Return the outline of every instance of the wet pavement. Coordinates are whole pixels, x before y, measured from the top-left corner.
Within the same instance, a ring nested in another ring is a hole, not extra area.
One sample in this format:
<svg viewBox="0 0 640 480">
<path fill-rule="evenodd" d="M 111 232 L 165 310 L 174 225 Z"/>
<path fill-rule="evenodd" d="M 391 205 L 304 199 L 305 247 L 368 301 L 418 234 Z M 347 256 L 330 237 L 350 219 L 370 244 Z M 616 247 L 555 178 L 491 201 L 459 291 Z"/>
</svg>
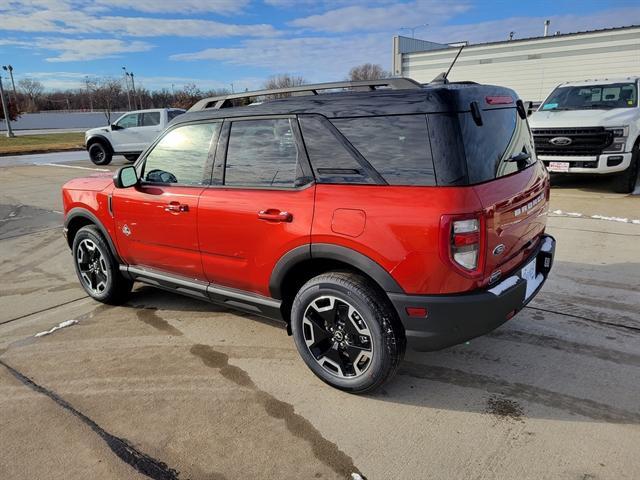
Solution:
<svg viewBox="0 0 640 480">
<path fill-rule="evenodd" d="M 369 479 L 463 478 L 486 479 L 640 479 L 640 279 L 640 224 L 590 218 L 595 215 L 639 220 L 639 197 L 613 194 L 597 182 L 568 180 L 552 190 L 552 211 L 582 213 L 582 217 L 551 214 L 548 230 L 558 241 L 555 269 L 539 296 L 511 321 L 489 335 L 437 353 L 408 353 L 395 379 L 374 395 L 352 396 L 327 387 L 309 372 L 280 324 L 142 286 L 137 287 L 126 306 L 107 307 L 88 299 L 78 284 L 68 250 L 60 230 L 62 208 L 59 188 L 66 180 L 93 172 L 69 167 L 95 168 L 87 160 L 56 156 L 10 166 L 0 158 L 0 342 L 0 478 L 123 479 L 349 478 L 354 471 Z M 70 320 L 78 321 L 49 335 L 33 336 Z M 117 158 L 108 171 L 128 163 Z"/>
</svg>

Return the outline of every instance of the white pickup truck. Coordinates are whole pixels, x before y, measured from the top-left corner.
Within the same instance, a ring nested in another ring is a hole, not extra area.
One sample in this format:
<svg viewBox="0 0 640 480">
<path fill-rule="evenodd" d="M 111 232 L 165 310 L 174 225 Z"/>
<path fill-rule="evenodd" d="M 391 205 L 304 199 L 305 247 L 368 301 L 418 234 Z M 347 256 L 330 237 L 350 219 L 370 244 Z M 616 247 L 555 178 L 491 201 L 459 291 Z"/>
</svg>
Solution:
<svg viewBox="0 0 640 480">
<path fill-rule="evenodd" d="M 172 119 L 186 111 L 181 109 L 149 109 L 125 113 L 109 126 L 90 129 L 85 132 L 85 144 L 91 160 L 95 165 L 105 165 L 111 162 L 113 155 L 124 155 L 127 160 L 134 161 L 155 139 L 165 128 Z"/>
<path fill-rule="evenodd" d="M 634 190 L 638 175 L 640 140 L 640 108 L 638 103 L 639 77 L 618 78 L 564 83 L 555 88 L 549 96 L 528 119 L 534 138 L 537 157 L 542 160 L 550 172 L 560 174 L 613 174 L 614 190 L 620 193 L 628 193 Z"/>
</svg>

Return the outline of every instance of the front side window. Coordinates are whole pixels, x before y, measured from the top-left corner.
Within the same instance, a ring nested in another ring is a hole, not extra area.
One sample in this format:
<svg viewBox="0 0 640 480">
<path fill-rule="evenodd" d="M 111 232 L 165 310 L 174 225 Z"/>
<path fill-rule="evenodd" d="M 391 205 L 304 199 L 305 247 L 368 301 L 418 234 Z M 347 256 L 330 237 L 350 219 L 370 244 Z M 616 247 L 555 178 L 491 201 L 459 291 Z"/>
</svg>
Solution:
<svg viewBox="0 0 640 480">
<path fill-rule="evenodd" d="M 263 119 L 257 120 L 236 121 L 232 123 L 226 158 L 224 184 L 230 186 L 263 187 L 297 187 L 297 180 L 303 177 L 299 163 L 299 151 L 290 119 Z"/>
<path fill-rule="evenodd" d="M 331 120 L 338 129 L 384 179 L 388 183 L 392 185 L 413 185 L 430 186 L 436 184 L 425 115 L 400 115 L 396 116 L 364 117 Z"/>
<path fill-rule="evenodd" d="M 147 112 L 142 114 L 142 119 L 141 126 L 156 126 L 160 124 L 160 112 Z"/>
<path fill-rule="evenodd" d="M 116 122 L 116 125 L 121 128 L 126 128 L 137 127 L 138 125 L 138 115 L 137 113 L 135 114 L 129 114 L 124 116 Z"/>
<path fill-rule="evenodd" d="M 221 122 L 212 123 L 185 125 L 171 130 L 160 140 L 146 157 L 142 179 L 147 182 L 158 183 L 175 183 L 187 185 L 201 185 L 209 183 L 208 173 L 212 162 L 213 155 L 212 146 L 216 143 L 220 130 Z"/>
<path fill-rule="evenodd" d="M 632 108 L 638 105 L 637 87 L 635 83 L 615 83 L 615 84 L 580 86 L 566 86 L 556 88 L 542 105 L 539 110 L 545 111 L 566 110 L 599 109 Z"/>
</svg>

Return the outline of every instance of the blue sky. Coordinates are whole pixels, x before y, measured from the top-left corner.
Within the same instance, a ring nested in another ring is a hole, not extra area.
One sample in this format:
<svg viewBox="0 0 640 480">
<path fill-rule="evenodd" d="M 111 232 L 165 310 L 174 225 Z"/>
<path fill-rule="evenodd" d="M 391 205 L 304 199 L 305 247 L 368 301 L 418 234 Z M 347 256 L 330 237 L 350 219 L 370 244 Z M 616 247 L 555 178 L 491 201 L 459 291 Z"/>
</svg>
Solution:
<svg viewBox="0 0 640 480">
<path fill-rule="evenodd" d="M 20 1 L 0 0 L 0 63 L 14 65 L 16 79 L 27 77 L 39 79 L 48 89 L 78 88 L 85 76 L 121 76 L 123 66 L 134 72 L 138 83 L 150 89 L 179 87 L 192 82 L 205 89 L 212 88 L 258 88 L 270 74 L 293 73 L 313 82 L 343 79 L 351 66 L 367 62 L 378 63 L 390 70 L 392 36 L 399 33 L 410 35 L 403 27 L 429 23 L 428 27 L 417 29 L 416 37 L 444 43 L 464 40 L 479 42 L 506 39 L 512 30 L 517 38 L 542 35 L 544 18 L 551 19 L 551 31 L 567 32 L 636 24 L 640 24 L 640 3 L 629 0 L 538 0 L 415 0 L 411 1 L 359 0 L 46 0 Z"/>
</svg>

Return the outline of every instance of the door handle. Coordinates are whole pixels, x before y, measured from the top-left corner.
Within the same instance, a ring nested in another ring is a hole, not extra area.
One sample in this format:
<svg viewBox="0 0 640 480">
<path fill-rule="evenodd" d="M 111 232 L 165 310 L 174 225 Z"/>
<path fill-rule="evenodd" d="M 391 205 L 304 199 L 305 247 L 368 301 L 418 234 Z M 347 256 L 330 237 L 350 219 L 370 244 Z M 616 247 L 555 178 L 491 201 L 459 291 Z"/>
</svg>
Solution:
<svg viewBox="0 0 640 480">
<path fill-rule="evenodd" d="M 175 213 L 188 212 L 190 207 L 186 204 L 181 204 L 178 202 L 170 202 L 169 204 L 164 207 L 164 210 L 168 212 Z"/>
<path fill-rule="evenodd" d="M 290 213 L 285 211 L 285 212 L 275 209 L 269 209 L 258 212 L 258 218 L 262 220 L 273 222 L 285 222 L 290 223 L 293 219 L 293 215 Z"/>
</svg>

